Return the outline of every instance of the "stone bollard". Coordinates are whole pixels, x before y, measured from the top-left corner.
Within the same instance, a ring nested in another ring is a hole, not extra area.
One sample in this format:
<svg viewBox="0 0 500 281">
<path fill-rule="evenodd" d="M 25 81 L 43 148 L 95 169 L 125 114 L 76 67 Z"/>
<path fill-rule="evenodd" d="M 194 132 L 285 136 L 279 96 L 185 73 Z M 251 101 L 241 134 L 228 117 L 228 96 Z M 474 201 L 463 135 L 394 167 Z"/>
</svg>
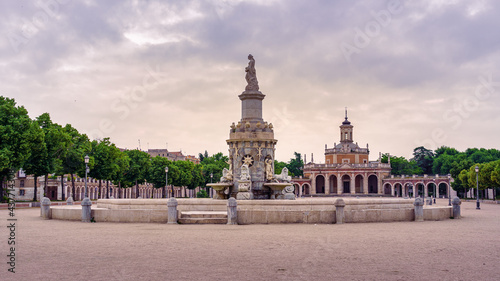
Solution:
<svg viewBox="0 0 500 281">
<path fill-rule="evenodd" d="M 461 217 L 461 209 L 460 204 L 461 206 L 461 201 L 458 197 L 454 197 L 452 200 L 453 209 L 453 218 L 458 219 Z"/>
<path fill-rule="evenodd" d="M 91 220 L 91 207 L 92 203 L 90 199 L 87 197 L 88 198 L 83 198 L 85 199 L 81 202 L 82 210 L 82 222 L 90 222 Z"/>
<path fill-rule="evenodd" d="M 68 206 L 69 205 L 74 205 L 74 201 L 72 197 L 69 197 L 66 202 Z"/>
<path fill-rule="evenodd" d="M 41 201 L 41 215 L 42 219 L 51 219 L 51 208 L 50 210 L 51 203 L 50 199 L 46 197 L 43 197 Z"/>
<path fill-rule="evenodd" d="M 227 208 L 227 214 L 228 220 L 227 224 L 233 225 L 237 224 L 237 202 L 235 198 L 232 197 L 228 199 Z"/>
<path fill-rule="evenodd" d="M 168 211 L 168 220 L 167 224 L 177 224 L 178 218 L 177 208 L 178 204 L 176 198 L 172 197 L 167 201 Z"/>
<path fill-rule="evenodd" d="M 345 203 L 343 199 L 342 198 L 338 198 L 335 203 L 336 209 L 336 224 L 342 224 L 345 222 L 345 218 L 344 211 Z"/>
<path fill-rule="evenodd" d="M 423 199 L 419 197 L 418 196 L 415 200 L 414 204 L 415 208 L 415 221 L 420 222 L 424 221 L 423 207 L 424 203 Z"/>
</svg>

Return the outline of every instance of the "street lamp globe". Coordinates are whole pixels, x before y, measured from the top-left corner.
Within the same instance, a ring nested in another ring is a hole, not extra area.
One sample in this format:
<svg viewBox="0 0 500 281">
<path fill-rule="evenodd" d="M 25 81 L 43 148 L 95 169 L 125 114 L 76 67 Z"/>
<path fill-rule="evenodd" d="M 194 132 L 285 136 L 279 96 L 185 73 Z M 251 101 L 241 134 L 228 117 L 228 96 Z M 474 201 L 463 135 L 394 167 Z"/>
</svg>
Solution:
<svg viewBox="0 0 500 281">
<path fill-rule="evenodd" d="M 86 164 L 90 163 L 89 162 L 89 157 L 87 154 L 84 158 L 85 165 Z"/>
<path fill-rule="evenodd" d="M 168 173 L 169 169 L 167 165 L 165 168 L 165 172 Z"/>
</svg>

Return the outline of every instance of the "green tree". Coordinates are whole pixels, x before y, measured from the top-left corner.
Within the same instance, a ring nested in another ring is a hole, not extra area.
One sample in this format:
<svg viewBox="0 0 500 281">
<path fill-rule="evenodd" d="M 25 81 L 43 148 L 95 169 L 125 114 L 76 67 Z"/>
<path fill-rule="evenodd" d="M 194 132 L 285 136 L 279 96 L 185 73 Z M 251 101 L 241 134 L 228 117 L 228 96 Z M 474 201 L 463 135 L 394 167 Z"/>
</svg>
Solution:
<svg viewBox="0 0 500 281">
<path fill-rule="evenodd" d="M 125 180 L 129 183 L 135 183 L 135 195 L 137 199 L 139 192 L 138 188 L 139 184 L 143 184 L 146 181 L 151 163 L 151 158 L 149 154 L 143 151 L 137 150 L 128 150 L 124 152 L 126 153 L 130 159 L 130 166 L 128 170 L 125 175 Z"/>
<path fill-rule="evenodd" d="M 29 157 L 23 165 L 23 168 L 26 173 L 33 175 L 34 179 L 34 194 L 33 201 L 37 201 L 38 187 L 37 185 L 38 181 L 38 177 L 45 175 L 49 173 L 48 158 L 48 153 L 44 138 L 44 134 L 37 121 L 33 121 L 31 125 L 32 135 L 30 139 L 30 150 L 31 152 Z"/>
<path fill-rule="evenodd" d="M 390 158 L 391 170 L 391 174 L 394 175 L 405 175 L 422 174 L 423 170 L 417 165 L 416 161 L 412 160 L 408 161 L 407 159 L 403 157 L 391 156 Z M 382 164 L 383 163 L 388 163 L 389 159 L 388 154 L 384 154 L 381 159 Z"/>
<path fill-rule="evenodd" d="M 74 174 L 85 169 L 85 165 L 84 160 L 85 155 L 89 154 L 91 150 L 91 144 L 89 139 L 86 134 L 80 134 L 77 129 L 68 124 L 62 130 L 70 137 L 69 144 L 66 148 L 66 152 L 63 153 L 62 162 L 62 175 L 69 174 L 71 178 L 72 186 L 72 196 L 75 197 L 75 187 Z M 64 197 L 64 188 L 63 190 L 63 199 Z"/>
<path fill-rule="evenodd" d="M 178 167 L 171 161 L 164 157 L 157 156 L 151 159 L 151 165 L 148 172 L 147 181 L 152 184 L 156 188 L 164 188 L 164 194 L 168 191 L 165 188 L 167 185 L 172 185 L 177 182 L 180 175 L 180 171 Z M 166 178 L 165 167 L 169 167 L 168 174 L 168 184 L 166 182 Z"/>
<path fill-rule="evenodd" d="M 497 192 L 500 187 L 500 163 L 497 163 L 494 168 L 491 174 L 491 181 L 493 182 L 494 190 L 494 199 L 496 199 L 498 195 L 497 196 L 498 192 Z"/>
<path fill-rule="evenodd" d="M 176 186 L 181 186 L 179 187 L 185 186 L 189 188 L 190 183 L 192 182 L 193 178 L 194 163 L 190 161 L 186 160 L 182 161 L 175 161 L 175 166 L 177 166 L 178 167 L 180 172 L 179 177 L 176 182 L 174 182 L 175 187 Z"/>
<path fill-rule="evenodd" d="M 48 175 L 53 173 L 61 176 L 64 175 L 62 164 L 63 160 L 66 156 L 67 150 L 71 143 L 71 139 L 70 135 L 66 133 L 60 125 L 56 123 L 53 123 L 48 113 L 44 113 L 36 118 L 37 122 L 41 128 L 44 133 L 48 156 L 47 166 L 48 168 L 48 172 L 45 176 L 45 183 L 44 194 L 47 194 L 47 187 Z"/>
<path fill-rule="evenodd" d="M 109 180 L 110 180 L 116 185 L 118 185 L 118 196 L 120 199 L 121 193 L 121 188 L 132 187 L 135 183 L 129 180 L 126 176 L 130 168 L 130 158 L 126 153 L 121 151 L 116 147 L 112 147 L 111 150 L 112 155 L 115 159 L 114 163 L 113 172 L 111 176 L 107 181 L 107 191 L 109 194 Z"/>
<path fill-rule="evenodd" d="M 110 142 L 109 138 L 105 138 L 101 141 L 95 140 L 91 142 L 91 151 L 90 156 L 93 161 L 89 176 L 99 180 L 99 194 L 102 187 L 102 180 L 106 180 L 106 198 L 109 198 L 109 181 L 113 181 L 121 182 L 120 173 L 128 169 L 128 157 L 122 152 L 112 143 Z"/>
<path fill-rule="evenodd" d="M 203 178 L 204 182 L 199 186 L 206 187 L 206 184 L 212 181 L 217 183 L 222 176 L 222 172 L 224 168 L 229 168 L 228 157 L 223 155 L 221 152 L 215 154 L 211 156 L 208 156 L 208 152 L 206 151 L 203 156 L 201 153 L 198 155 L 204 157 L 200 157 L 200 163 L 202 167 Z M 213 176 L 212 178 L 210 177 L 211 173 Z"/>
<path fill-rule="evenodd" d="M 203 166 L 200 164 L 194 164 L 194 166 L 192 172 L 192 179 L 188 186 L 189 189 L 194 189 L 198 187 L 202 187 L 205 183 L 205 180 L 203 176 Z"/>
<path fill-rule="evenodd" d="M 290 159 L 289 163 L 286 166 L 288 169 L 291 175 L 295 177 L 303 176 L 303 168 L 304 164 L 300 153 L 294 152 L 294 156 L 296 157 Z"/>
<path fill-rule="evenodd" d="M 287 163 L 280 161 L 274 160 L 274 173 L 277 174 L 281 174 L 283 168 L 287 166 Z"/>
<path fill-rule="evenodd" d="M 415 148 L 413 152 L 413 160 L 415 160 L 417 164 L 422 170 L 424 174 L 431 174 L 432 172 L 432 167 L 433 163 L 434 155 L 433 151 L 425 148 L 426 147 L 421 146 L 416 148 Z"/>
<path fill-rule="evenodd" d="M 31 121 L 25 108 L 21 106 L 16 106 L 15 100 L 0 96 L 0 200 L 3 201 L 4 197 L 4 183 L 11 178 L 11 175 L 16 171 L 22 167 L 23 163 L 27 160 L 30 155 L 30 139 L 32 138 L 31 133 Z"/>
</svg>

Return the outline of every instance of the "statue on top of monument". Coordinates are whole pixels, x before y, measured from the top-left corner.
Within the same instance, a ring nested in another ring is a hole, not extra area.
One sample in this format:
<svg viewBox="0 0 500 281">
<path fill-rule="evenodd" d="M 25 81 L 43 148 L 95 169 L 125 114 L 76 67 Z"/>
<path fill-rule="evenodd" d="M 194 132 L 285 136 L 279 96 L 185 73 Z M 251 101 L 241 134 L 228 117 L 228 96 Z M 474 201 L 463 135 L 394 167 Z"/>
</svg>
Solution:
<svg viewBox="0 0 500 281">
<path fill-rule="evenodd" d="M 246 74 L 245 78 L 247 82 L 247 86 L 245 88 L 246 91 L 257 91 L 259 90 L 258 81 L 256 75 L 255 65 L 255 61 L 252 55 L 250 53 L 248 56 L 249 61 L 248 65 L 245 69 Z"/>
</svg>

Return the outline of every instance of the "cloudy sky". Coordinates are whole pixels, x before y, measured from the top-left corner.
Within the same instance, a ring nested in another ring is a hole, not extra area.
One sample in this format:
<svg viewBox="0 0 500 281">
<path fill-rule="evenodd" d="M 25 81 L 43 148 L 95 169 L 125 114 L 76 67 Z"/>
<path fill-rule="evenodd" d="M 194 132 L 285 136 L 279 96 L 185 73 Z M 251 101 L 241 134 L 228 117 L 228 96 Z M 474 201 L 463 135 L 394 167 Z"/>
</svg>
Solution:
<svg viewBox="0 0 500 281">
<path fill-rule="evenodd" d="M 445 145 L 463 150 L 469 147 L 500 148 L 500 11 L 499 1 L 330 1 L 240 0 L 187 1 L 126 1 L 28 0 L 0 2 L 0 94 L 14 99 L 28 110 L 32 118 L 47 111 L 59 125 L 69 123 L 92 138 L 110 137 L 117 146 L 132 149 L 141 145 L 142 149 L 168 147 L 171 151 L 181 150 L 188 154 L 227 152 L 226 140 L 229 135 L 230 124 L 241 119 L 241 102 L 237 97 L 245 88 L 244 70 L 249 52 L 254 55 L 260 88 L 266 96 L 263 102 L 265 120 L 273 123 L 278 141 L 277 160 L 288 161 L 295 151 L 315 157 L 315 162 L 324 162 L 324 146 L 339 142 L 339 126 L 343 120 L 345 106 L 354 127 L 354 138 L 362 147 L 369 143 L 372 160 L 377 160 L 379 152 L 410 158 L 414 148 L 421 145 L 433 149 Z"/>
</svg>

